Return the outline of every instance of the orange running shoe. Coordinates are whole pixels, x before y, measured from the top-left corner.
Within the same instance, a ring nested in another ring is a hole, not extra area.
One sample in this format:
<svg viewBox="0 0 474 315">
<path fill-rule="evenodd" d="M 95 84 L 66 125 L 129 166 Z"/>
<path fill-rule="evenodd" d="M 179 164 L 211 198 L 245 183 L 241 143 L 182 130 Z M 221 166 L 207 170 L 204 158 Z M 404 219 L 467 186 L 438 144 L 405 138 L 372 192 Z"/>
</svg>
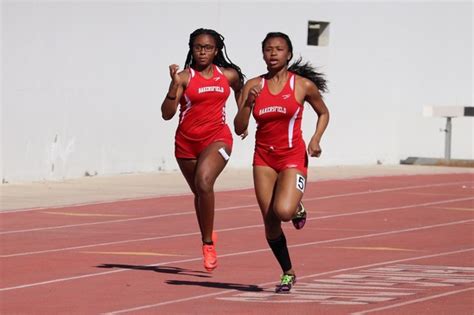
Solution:
<svg viewBox="0 0 474 315">
<path fill-rule="evenodd" d="M 207 271 L 213 271 L 217 266 L 217 256 L 216 252 L 215 247 L 216 246 L 212 245 L 203 244 L 202 248 L 204 260 L 204 266 Z"/>
</svg>

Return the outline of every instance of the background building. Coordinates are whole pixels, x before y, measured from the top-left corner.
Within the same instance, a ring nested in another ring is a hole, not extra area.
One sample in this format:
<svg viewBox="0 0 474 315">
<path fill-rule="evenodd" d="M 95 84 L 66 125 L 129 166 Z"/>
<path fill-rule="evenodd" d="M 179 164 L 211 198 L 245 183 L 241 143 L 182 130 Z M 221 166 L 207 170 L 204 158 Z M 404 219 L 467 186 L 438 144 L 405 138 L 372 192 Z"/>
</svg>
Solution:
<svg viewBox="0 0 474 315">
<path fill-rule="evenodd" d="M 168 65 L 172 63 L 183 65 L 186 56 L 189 34 L 198 27 L 212 28 L 224 34 L 229 56 L 249 78 L 265 72 L 265 66 L 261 53 L 261 42 L 268 31 L 286 32 L 293 41 L 295 58 L 302 56 L 327 75 L 330 92 L 324 97 L 331 112 L 331 121 L 322 143 L 323 157 L 310 160 L 310 165 L 393 164 L 408 156 L 443 157 L 444 148 L 443 119 L 422 117 L 422 105 L 472 106 L 473 90 L 472 78 L 473 2 L 401 1 L 392 2 L 378 1 L 256 1 L 149 1 L 145 2 L 123 1 L 2 1 L 2 76 L 1 177 L 8 182 L 67 178 L 133 172 L 171 171 L 177 168 L 173 153 L 177 117 L 167 122 L 161 119 L 160 106 L 169 85 Z M 452 158 L 473 159 L 473 120 L 466 117 L 453 120 Z M 255 125 L 251 124 L 249 137 L 242 142 L 237 136 L 229 167 L 248 168 L 251 164 Z M 316 115 L 306 104 L 303 127 L 307 140 L 314 130 Z M 232 122 L 237 107 L 231 95 L 228 104 L 228 121 Z M 308 31 L 314 44 L 318 45 L 308 45 Z"/>
</svg>

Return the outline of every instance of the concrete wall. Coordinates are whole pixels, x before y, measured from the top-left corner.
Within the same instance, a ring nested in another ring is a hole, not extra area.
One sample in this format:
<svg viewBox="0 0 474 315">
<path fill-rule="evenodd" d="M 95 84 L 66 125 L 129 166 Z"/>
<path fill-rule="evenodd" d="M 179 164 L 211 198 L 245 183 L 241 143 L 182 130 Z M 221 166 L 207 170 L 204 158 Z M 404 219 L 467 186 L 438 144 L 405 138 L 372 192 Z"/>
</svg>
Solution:
<svg viewBox="0 0 474 315">
<path fill-rule="evenodd" d="M 1 177 L 7 181 L 57 179 L 131 172 L 166 171 L 178 168 L 173 155 L 173 138 L 178 119 L 166 122 L 161 119 L 160 105 L 169 85 L 168 63 L 184 64 L 189 34 L 198 27 L 214 28 L 224 35 L 230 58 L 241 67 L 249 78 L 263 73 L 266 69 L 261 56 L 261 41 L 269 30 L 286 32 L 293 41 L 295 55 L 310 61 L 328 76 L 330 92 L 324 97 L 331 112 L 331 121 L 322 143 L 323 157 L 309 162 L 313 165 L 396 163 L 407 156 L 443 157 L 444 151 L 443 119 L 422 117 L 422 105 L 449 105 L 472 106 L 472 3 L 423 1 L 369 2 L 268 1 L 254 2 L 222 1 L 149 1 L 140 3 L 129 1 L 3 1 L 2 6 L 2 172 Z M 453 158 L 473 158 L 473 120 L 460 117 L 453 122 Z M 309 20 L 330 22 L 329 45 L 325 47 L 306 46 L 307 24 Z M 236 136 L 230 167 L 250 167 L 253 148 L 254 123 L 249 137 L 243 142 Z M 305 105 L 303 129 L 307 138 L 314 130 L 316 117 L 310 106 Z M 231 97 L 228 103 L 228 118 L 231 123 L 237 108 Z"/>
</svg>

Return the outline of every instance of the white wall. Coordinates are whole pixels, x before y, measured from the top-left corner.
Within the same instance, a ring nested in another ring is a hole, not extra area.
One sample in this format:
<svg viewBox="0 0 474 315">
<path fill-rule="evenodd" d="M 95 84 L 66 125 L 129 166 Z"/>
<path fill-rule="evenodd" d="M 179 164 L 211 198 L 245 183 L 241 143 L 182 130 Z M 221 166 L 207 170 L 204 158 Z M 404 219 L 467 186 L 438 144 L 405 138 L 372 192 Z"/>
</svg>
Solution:
<svg viewBox="0 0 474 315">
<path fill-rule="evenodd" d="M 322 144 L 324 152 L 320 160 L 311 160 L 311 165 L 357 164 L 394 163 L 408 156 L 442 157 L 444 153 L 443 119 L 422 117 L 422 105 L 449 105 L 472 106 L 472 6 L 471 2 L 309 2 L 273 2 L 243 3 L 235 1 L 172 2 L 76 1 L 55 2 L 43 1 L 3 1 L 2 6 L 2 178 L 9 181 L 70 178 L 84 176 L 85 172 L 98 175 L 176 169 L 173 153 L 173 140 L 177 119 L 166 122 L 161 119 L 160 105 L 169 84 L 168 63 L 184 64 L 189 34 L 198 27 L 214 28 L 224 35 L 230 58 L 241 67 L 249 78 L 263 73 L 266 69 L 261 56 L 261 41 L 269 30 L 286 32 L 293 41 L 295 55 L 310 61 L 328 75 L 330 93 L 324 97 L 331 111 L 331 122 Z M 459 117 L 453 121 L 453 158 L 473 158 L 473 120 Z M 330 38 L 328 47 L 306 47 L 307 20 L 330 21 Z M 250 137 L 243 142 L 236 138 L 230 167 L 250 167 L 254 137 Z M 316 116 L 307 104 L 303 128 L 307 137 L 313 132 Z M 236 104 L 231 98 L 228 103 L 228 116 L 230 123 L 235 113 Z"/>
</svg>

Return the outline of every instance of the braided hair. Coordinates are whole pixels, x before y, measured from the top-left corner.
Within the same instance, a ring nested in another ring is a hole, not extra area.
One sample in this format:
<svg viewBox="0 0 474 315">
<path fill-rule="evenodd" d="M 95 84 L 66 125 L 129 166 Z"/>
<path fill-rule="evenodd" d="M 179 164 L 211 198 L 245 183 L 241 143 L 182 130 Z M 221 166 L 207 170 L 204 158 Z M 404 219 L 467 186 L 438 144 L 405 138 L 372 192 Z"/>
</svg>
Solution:
<svg viewBox="0 0 474 315">
<path fill-rule="evenodd" d="M 215 40 L 218 51 L 214 59 L 213 60 L 213 64 L 225 68 L 231 68 L 237 71 L 240 81 L 242 86 L 244 82 L 244 75 L 241 70 L 240 67 L 233 63 L 228 56 L 226 51 L 226 47 L 224 43 L 224 37 L 220 34 L 214 30 L 210 29 L 199 28 L 190 34 L 189 43 L 189 50 L 186 59 L 184 67 L 186 68 L 194 66 L 194 62 L 192 52 L 192 48 L 194 40 L 200 35 L 204 34 L 212 36 Z"/>
<path fill-rule="evenodd" d="M 310 62 L 303 62 L 302 58 L 300 57 L 288 67 L 288 71 L 295 73 L 299 75 L 308 79 L 314 83 L 321 92 L 328 92 L 327 84 L 327 80 L 324 78 L 324 74 L 317 72 Z M 288 46 L 289 51 L 291 55 L 290 59 L 287 63 L 293 58 L 293 47 L 289 36 L 283 33 L 279 32 L 269 32 L 266 36 L 262 43 L 262 52 L 264 49 L 264 47 L 267 41 L 272 38 L 281 38 L 285 40 Z"/>
</svg>

